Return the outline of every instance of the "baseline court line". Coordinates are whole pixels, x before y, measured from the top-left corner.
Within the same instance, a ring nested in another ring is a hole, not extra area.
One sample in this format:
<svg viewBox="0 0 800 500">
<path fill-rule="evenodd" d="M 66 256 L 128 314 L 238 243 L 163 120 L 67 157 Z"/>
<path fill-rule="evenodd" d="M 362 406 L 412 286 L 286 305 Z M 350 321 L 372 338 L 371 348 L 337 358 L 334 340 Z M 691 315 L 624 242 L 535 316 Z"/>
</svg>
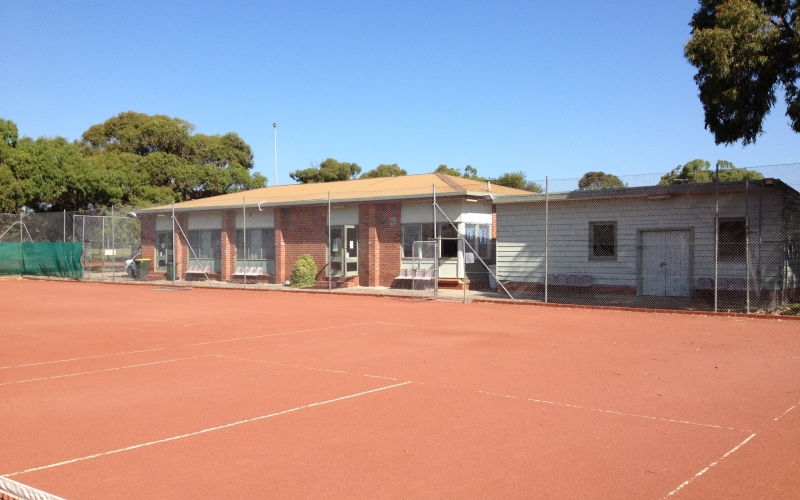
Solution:
<svg viewBox="0 0 800 500">
<path fill-rule="evenodd" d="M 359 323 L 329 327 L 282 332 L 245 337 L 179 345 L 115 353 L 92 356 L 73 358 L 16 365 L 4 366 L 0 366 L 0 370 L 5 369 L 18 368 L 83 360 L 148 352 L 179 348 L 213 344 L 269 337 L 329 330 L 334 329 L 368 325 L 373 323 Z"/>
<path fill-rule="evenodd" d="M 385 390 L 410 384 L 413 381 L 408 381 L 395 384 L 315 403 L 308 404 L 289 409 L 244 420 L 234 422 L 193 432 L 118 449 L 86 456 L 38 467 L 28 469 L 4 475 L 5 477 L 9 477 L 51 468 L 123 452 L 195 436 L 273 417 L 283 415 L 301 410 L 324 405 L 353 398 Z"/>
<path fill-rule="evenodd" d="M 601 409 L 572 404 L 562 403 L 540 399 L 519 397 L 517 396 L 500 394 L 477 390 L 476 392 L 487 395 L 532 402 L 585 410 L 624 416 L 654 420 L 675 423 L 729 430 L 737 431 L 737 429 L 730 427 L 726 427 L 718 425 L 693 422 L 689 421 L 628 413 L 618 411 Z M 740 432 L 751 432 L 753 431 L 744 429 Z"/>
<path fill-rule="evenodd" d="M 778 417 L 774 418 L 774 421 L 777 421 L 784 416 L 796 408 L 797 404 L 795 404 L 780 415 Z"/>
<path fill-rule="evenodd" d="M 753 438 L 757 435 L 754 433 L 747 438 L 725 454 L 718 460 L 712 463 L 708 466 L 680 485 L 675 489 L 669 493 L 663 498 L 665 499 L 676 494 L 676 493 L 696 479 L 704 474 L 708 471 L 713 467 L 736 451 L 743 446 Z"/>
<path fill-rule="evenodd" d="M 201 358 L 206 357 L 214 356 L 214 354 L 206 354 L 197 356 L 158 361 L 110 368 L 91 371 L 81 372 L 29 379 L 8 382 L 0 383 L 0 386 L 40 381 L 63 378 L 72 377 L 83 375 L 100 373 L 147 366 Z"/>
<path fill-rule="evenodd" d="M 355 373 L 337 370 L 311 367 L 274 362 L 263 360 L 245 358 L 230 356 L 219 354 L 215 354 L 215 356 L 223 358 L 231 359 L 254 362 L 297 368 L 302 369 L 311 370 L 334 373 L 352 375 L 380 379 L 397 381 L 399 379 L 390 377 Z"/>
</svg>

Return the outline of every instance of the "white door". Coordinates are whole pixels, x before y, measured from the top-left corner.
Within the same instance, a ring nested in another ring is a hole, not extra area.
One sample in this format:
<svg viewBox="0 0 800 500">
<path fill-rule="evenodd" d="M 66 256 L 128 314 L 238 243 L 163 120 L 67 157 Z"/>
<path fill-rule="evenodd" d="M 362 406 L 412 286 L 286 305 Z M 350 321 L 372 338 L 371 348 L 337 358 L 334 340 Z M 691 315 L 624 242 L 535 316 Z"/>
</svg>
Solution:
<svg viewBox="0 0 800 500">
<path fill-rule="evenodd" d="M 689 282 L 691 257 L 690 240 L 690 231 L 645 231 L 641 233 L 642 295 L 661 296 L 689 296 L 691 291 Z"/>
<path fill-rule="evenodd" d="M 665 295 L 670 296 L 690 296 L 691 292 L 690 287 L 690 235 L 688 231 L 669 231 L 665 233 Z"/>
<path fill-rule="evenodd" d="M 665 237 L 664 232 L 647 231 L 641 233 L 642 243 L 641 251 L 642 265 L 642 295 L 661 296 L 665 296 L 665 278 L 664 267 L 666 266 L 665 259 Z"/>
</svg>

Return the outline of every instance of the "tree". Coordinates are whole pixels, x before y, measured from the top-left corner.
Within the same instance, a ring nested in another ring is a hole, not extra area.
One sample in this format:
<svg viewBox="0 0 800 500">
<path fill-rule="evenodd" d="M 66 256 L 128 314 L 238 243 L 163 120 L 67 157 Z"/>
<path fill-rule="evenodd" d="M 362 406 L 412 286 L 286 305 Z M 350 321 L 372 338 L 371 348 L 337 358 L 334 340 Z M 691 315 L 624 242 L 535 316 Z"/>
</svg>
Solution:
<svg viewBox="0 0 800 500">
<path fill-rule="evenodd" d="M 312 183 L 342 181 L 356 178 L 361 171 L 361 167 L 354 163 L 340 162 L 332 158 L 328 158 L 317 166 L 313 165 L 306 169 L 293 171 L 289 174 L 292 179 L 300 183 Z"/>
<path fill-rule="evenodd" d="M 440 164 L 437 168 L 433 173 L 440 173 L 457 177 L 461 177 L 462 176 L 461 172 L 457 169 L 449 167 L 444 164 Z"/>
<path fill-rule="evenodd" d="M 396 164 L 382 164 L 373 169 L 361 175 L 360 179 L 371 178 L 394 177 L 407 175 L 406 169 L 402 169 Z"/>
<path fill-rule="evenodd" d="M 690 184 L 707 183 L 715 182 L 715 170 L 712 169 L 710 162 L 700 159 L 696 159 L 681 166 L 679 165 L 674 169 L 660 178 L 659 185 L 665 185 L 686 183 Z M 763 179 L 763 175 L 758 172 L 749 170 L 745 168 L 737 168 L 730 161 L 720 160 L 717 163 L 719 167 L 719 181 L 724 182 L 741 181 L 746 179 L 753 180 Z"/>
<path fill-rule="evenodd" d="M 597 172 L 592 171 L 584 174 L 582 178 L 578 182 L 578 186 L 580 190 L 593 189 L 616 188 L 624 188 L 628 186 L 618 177 L 614 175 L 605 173 L 601 171 Z"/>
<path fill-rule="evenodd" d="M 19 211 L 23 206 L 32 210 L 79 210 L 93 206 L 151 204 L 188 200 L 266 186 L 266 177 L 249 172 L 254 167 L 252 149 L 236 134 L 214 135 L 192 134 L 194 127 L 186 121 L 159 115 L 151 116 L 133 112 L 126 112 L 88 129 L 79 141 L 71 142 L 61 137 L 32 139 L 28 137 L 19 138 L 16 125 L 12 121 L 0 119 L 0 211 Z"/>
<path fill-rule="evenodd" d="M 542 190 L 541 186 L 535 182 L 527 180 L 525 172 L 520 171 L 506 173 L 490 181 L 495 184 L 507 187 L 529 191 L 537 193 L 541 192 Z"/>
<path fill-rule="evenodd" d="M 699 88 L 699 96 L 705 112 L 705 127 L 713 133 L 716 144 L 732 144 L 742 140 L 744 146 L 753 143 L 763 132 L 763 120 L 776 102 L 776 88 L 783 86 L 791 128 L 800 133 L 800 88 L 797 81 L 800 76 L 800 2 L 793 0 L 700 0 L 700 6 L 691 19 L 692 36 L 683 49 L 685 56 L 698 70 L 694 78 Z"/>
</svg>

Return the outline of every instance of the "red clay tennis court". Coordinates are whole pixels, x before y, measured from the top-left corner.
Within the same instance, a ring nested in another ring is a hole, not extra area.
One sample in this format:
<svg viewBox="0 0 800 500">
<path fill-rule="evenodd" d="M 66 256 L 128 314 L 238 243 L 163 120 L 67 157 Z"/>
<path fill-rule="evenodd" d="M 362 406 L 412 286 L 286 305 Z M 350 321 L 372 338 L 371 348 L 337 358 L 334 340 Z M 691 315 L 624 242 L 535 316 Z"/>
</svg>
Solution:
<svg viewBox="0 0 800 500">
<path fill-rule="evenodd" d="M 21 280 L 0 281 L 0 398 L 2 402 L 0 476 L 66 499 L 123 498 L 615 498 L 619 499 L 798 498 L 800 476 L 800 321 L 470 303 L 420 302 L 371 297 L 208 289 L 178 290 L 139 286 Z"/>
</svg>

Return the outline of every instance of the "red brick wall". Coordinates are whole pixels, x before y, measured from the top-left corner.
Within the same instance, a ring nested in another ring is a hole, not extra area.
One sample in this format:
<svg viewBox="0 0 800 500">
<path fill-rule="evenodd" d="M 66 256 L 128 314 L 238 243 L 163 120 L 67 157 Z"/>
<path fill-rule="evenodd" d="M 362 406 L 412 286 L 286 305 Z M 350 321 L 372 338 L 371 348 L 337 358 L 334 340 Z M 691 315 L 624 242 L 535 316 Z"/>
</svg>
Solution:
<svg viewBox="0 0 800 500">
<path fill-rule="evenodd" d="M 400 220 L 401 204 L 397 201 L 385 202 L 362 202 L 359 206 L 359 283 L 363 286 L 390 286 L 393 280 L 399 273 L 401 265 L 401 229 Z"/>
<path fill-rule="evenodd" d="M 156 237 L 156 223 L 155 225 L 156 216 L 152 214 L 144 214 L 140 216 L 141 228 L 141 232 L 142 258 L 147 258 L 151 259 L 150 267 L 151 271 L 155 271 L 156 259 L 155 241 Z"/>
<path fill-rule="evenodd" d="M 327 247 L 327 205 L 311 205 L 311 206 L 279 207 L 275 209 L 275 235 L 276 253 L 275 258 L 276 282 L 281 283 L 290 279 L 294 264 L 299 256 L 310 253 L 321 273 L 317 276 L 326 276 L 325 270 Z"/>
<path fill-rule="evenodd" d="M 228 281 L 235 270 L 236 258 L 236 230 L 235 221 L 238 210 L 223 210 L 222 213 L 220 264 L 220 275 L 219 279 L 222 281 Z"/>
<path fill-rule="evenodd" d="M 183 279 L 188 268 L 189 250 L 188 241 L 183 237 L 185 232 L 188 237 L 188 214 L 175 213 L 176 220 L 180 228 L 176 226 L 175 243 L 175 247 L 174 251 L 177 268 L 176 278 Z"/>
</svg>

